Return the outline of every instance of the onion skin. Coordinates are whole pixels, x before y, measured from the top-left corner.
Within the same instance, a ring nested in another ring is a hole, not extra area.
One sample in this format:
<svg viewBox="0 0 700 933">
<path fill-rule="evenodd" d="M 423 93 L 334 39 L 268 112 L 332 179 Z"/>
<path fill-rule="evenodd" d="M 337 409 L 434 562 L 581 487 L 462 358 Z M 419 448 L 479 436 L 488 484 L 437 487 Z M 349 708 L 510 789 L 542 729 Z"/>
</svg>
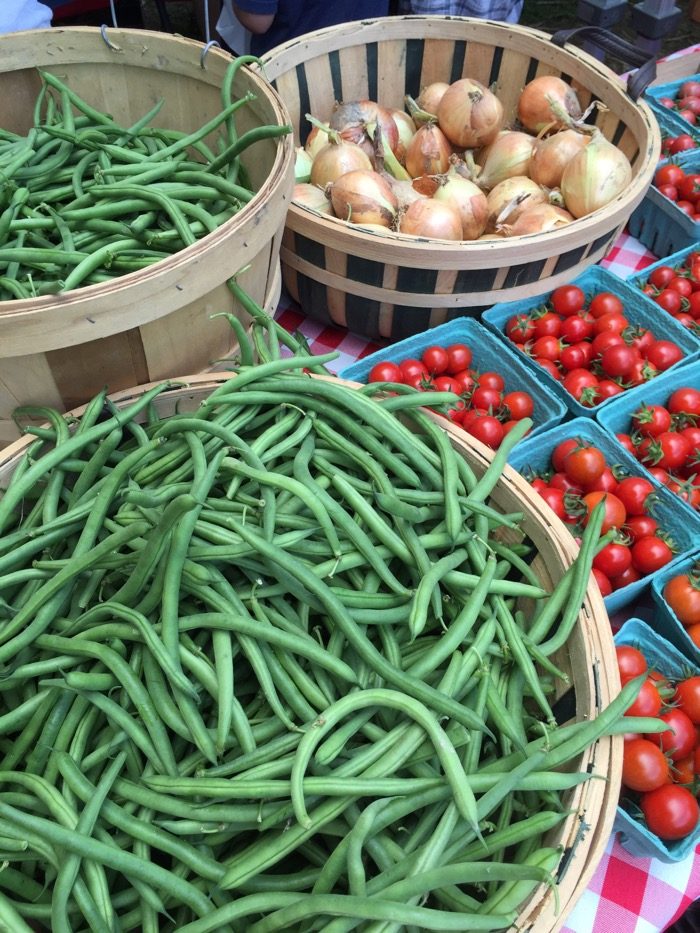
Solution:
<svg viewBox="0 0 700 933">
<path fill-rule="evenodd" d="M 565 126 L 571 126 L 573 122 L 581 118 L 582 112 L 575 90 L 561 78 L 551 75 L 542 75 L 535 78 L 524 87 L 519 97 L 517 108 L 517 117 L 524 128 L 537 135 L 544 130 L 560 129 Z M 552 98 L 562 109 L 558 112 L 554 111 L 548 98 Z"/>
<path fill-rule="evenodd" d="M 440 185 L 433 196 L 434 200 L 448 204 L 456 209 L 459 213 L 462 226 L 462 239 L 466 241 L 476 240 L 485 232 L 488 216 L 488 204 L 486 195 L 475 183 L 454 172 L 449 172 L 440 178 Z"/>
<path fill-rule="evenodd" d="M 416 101 L 421 110 L 432 114 L 437 115 L 438 106 L 444 94 L 449 89 L 449 83 L 446 82 L 436 81 L 422 88 L 422 89 Z"/>
<path fill-rule="evenodd" d="M 561 182 L 561 190 L 566 208 L 576 218 L 583 217 L 603 207 L 626 190 L 631 182 L 633 175 L 631 166 L 625 154 L 598 131 L 593 136 L 588 145 L 573 157 L 564 170 Z"/>
<path fill-rule="evenodd" d="M 533 151 L 527 174 L 539 184 L 549 188 L 556 188 L 560 187 L 564 169 L 574 156 L 590 142 L 590 137 L 571 129 L 565 129 L 538 141 Z"/>
<path fill-rule="evenodd" d="M 305 151 L 310 155 L 313 160 L 321 149 L 330 142 L 330 138 L 328 134 L 318 126 L 313 126 L 304 144 Z"/>
<path fill-rule="evenodd" d="M 407 148 L 416 132 L 416 127 L 411 117 L 404 111 L 396 109 L 391 109 L 390 113 L 397 127 L 398 139 L 395 155 L 401 164 L 405 164 L 405 156 Z"/>
<path fill-rule="evenodd" d="M 401 216 L 398 229 L 400 233 L 428 238 L 460 241 L 462 237 L 462 226 L 460 216 L 456 209 L 447 204 L 438 202 L 433 199 L 424 199 L 412 203 Z"/>
<path fill-rule="evenodd" d="M 294 170 L 295 176 L 295 182 L 300 183 L 305 182 L 309 182 L 312 163 L 312 158 L 306 150 L 302 147 L 296 147 L 295 152 L 295 166 Z"/>
<path fill-rule="evenodd" d="M 340 133 L 349 126 L 362 126 L 376 121 L 379 105 L 375 101 L 364 99 L 336 104 L 328 122 L 330 127 Z"/>
<path fill-rule="evenodd" d="M 391 187 L 384 178 L 372 170 L 358 170 L 345 173 L 328 187 L 328 192 L 335 216 L 354 224 L 376 224 L 386 227 L 391 227 L 398 213 L 398 200 Z"/>
<path fill-rule="evenodd" d="M 441 98 L 437 114 L 439 126 L 453 145 L 459 148 L 476 148 L 488 145 L 494 140 L 503 127 L 504 119 L 503 107 L 496 95 L 478 81 L 468 78 L 463 78 L 452 83 Z"/>
<path fill-rule="evenodd" d="M 330 201 L 323 190 L 309 183 L 297 183 L 294 187 L 292 196 L 292 200 L 298 205 L 321 213 L 330 215 L 333 213 Z"/>
<path fill-rule="evenodd" d="M 531 135 L 520 131 L 502 131 L 489 146 L 479 154 L 478 162 L 481 166 L 481 171 L 478 176 L 478 182 L 480 186 L 488 190 L 507 178 L 527 175 L 533 151 L 537 143 L 537 139 Z"/>
<path fill-rule="evenodd" d="M 405 156 L 405 167 L 411 177 L 416 178 L 424 175 L 439 174 L 446 172 L 449 167 L 452 148 L 448 139 L 438 126 L 433 123 L 427 123 L 418 128 L 407 148 Z"/>
<path fill-rule="evenodd" d="M 486 232 L 494 232 L 505 208 L 511 206 L 507 218 L 503 218 L 502 222 L 512 224 L 523 211 L 539 203 L 545 203 L 547 199 L 547 194 L 542 188 L 529 178 L 525 176 L 515 176 L 499 183 L 487 194 L 488 215 Z M 522 199 L 517 203 L 513 203 L 517 198 Z"/>
<path fill-rule="evenodd" d="M 544 202 L 532 206 L 528 209 L 521 212 L 513 224 L 505 223 L 499 227 L 499 231 L 508 237 L 528 235 L 553 231 L 569 224 L 575 219 L 569 212 L 554 205 Z"/>
<path fill-rule="evenodd" d="M 334 143 L 330 142 L 319 151 L 314 159 L 311 167 L 310 180 L 312 184 L 324 187 L 349 171 L 364 169 L 371 170 L 373 166 L 369 157 L 362 148 L 351 142 Z"/>
</svg>

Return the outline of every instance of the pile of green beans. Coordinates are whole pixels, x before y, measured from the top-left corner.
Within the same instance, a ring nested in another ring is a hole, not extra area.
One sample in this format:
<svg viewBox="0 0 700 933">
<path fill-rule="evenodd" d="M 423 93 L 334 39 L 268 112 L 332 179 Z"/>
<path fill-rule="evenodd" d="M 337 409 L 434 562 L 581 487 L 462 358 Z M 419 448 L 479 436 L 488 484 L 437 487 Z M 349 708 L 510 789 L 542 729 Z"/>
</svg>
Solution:
<svg viewBox="0 0 700 933">
<path fill-rule="evenodd" d="M 153 126 L 164 100 L 127 128 L 80 97 L 58 76 L 42 70 L 42 85 L 34 106 L 33 123 L 26 136 L 0 129 L 0 301 L 58 293 L 105 281 L 149 266 L 196 242 L 228 220 L 252 199 L 255 193 L 240 156 L 247 148 L 264 139 L 281 137 L 292 132 L 289 125 L 262 125 L 238 134 L 235 114 L 256 98 L 252 92 L 233 100 L 232 86 L 239 67 L 257 59 L 242 55 L 228 65 L 221 89 L 221 112 L 193 132 L 186 133 Z"/>
<path fill-rule="evenodd" d="M 567 815 L 567 791 L 591 776 L 574 770 L 576 760 L 599 736 L 654 726 L 622 717 L 640 687 L 632 681 L 595 720 L 557 723 L 551 703 L 560 672 L 552 659 L 576 625 L 603 513 L 594 513 L 577 561 L 548 593 L 531 569 L 532 542 L 504 543 L 503 530 L 519 529 L 522 513 L 502 514 L 490 502 L 512 439 L 479 478 L 424 411 L 425 395 L 413 390 L 394 396 L 307 374 L 333 356 L 283 358 L 268 347 L 263 363 L 241 363 L 236 378 L 221 383 L 195 408 L 160 417 L 156 408 L 170 386 L 157 386 L 120 410 L 99 394 L 74 422 L 50 410 L 24 412 L 45 418 L 0 499 L 0 929 L 68 931 L 327 931 L 506 930 L 514 923 L 522 900 L 539 884 L 553 884 L 562 853 L 545 838 Z M 535 605 L 525 619 L 521 598 Z M 454 399 L 435 393 L 435 406 Z"/>
</svg>

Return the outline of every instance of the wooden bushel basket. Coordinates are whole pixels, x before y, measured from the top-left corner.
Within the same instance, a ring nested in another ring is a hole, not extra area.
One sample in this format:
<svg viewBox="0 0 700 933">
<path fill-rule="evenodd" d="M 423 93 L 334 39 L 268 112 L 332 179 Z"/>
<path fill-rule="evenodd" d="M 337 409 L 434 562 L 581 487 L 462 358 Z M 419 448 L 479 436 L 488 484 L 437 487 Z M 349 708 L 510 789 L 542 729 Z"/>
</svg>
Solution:
<svg viewBox="0 0 700 933">
<path fill-rule="evenodd" d="M 543 841 L 544 845 L 561 846 L 560 864 L 554 873 L 557 880 L 558 910 L 553 890 L 541 884 L 522 905 L 515 929 L 532 933 L 553 933 L 560 928 L 596 869 L 612 831 L 621 780 L 622 737 L 599 739 L 566 768 L 592 774 L 592 779 L 561 794 L 563 812 L 568 815 Z M 611 629 L 604 604 L 597 587 L 592 582 L 570 639 L 552 660 L 569 676 L 575 695 L 575 720 L 591 721 L 619 693 L 620 684 Z M 578 549 L 569 531 L 519 473 L 507 465 L 491 496 L 490 504 L 504 513 L 522 513 L 522 531 L 532 541 L 538 552 L 532 565 L 544 587 L 551 590 L 576 557 Z M 179 378 L 173 388 L 157 396 L 152 406 L 161 417 L 194 410 L 223 381 L 236 378 L 235 374 L 211 373 Z M 436 415 L 452 443 L 478 476 L 482 474 L 493 456 L 493 451 Z M 0 487 L 4 487 L 33 438 L 28 436 L 0 451 Z M 143 386 L 111 395 L 116 406 L 123 408 L 151 386 Z M 70 413 L 79 417 L 82 410 Z"/>
<path fill-rule="evenodd" d="M 273 310 L 280 290 L 279 247 L 294 179 L 292 136 L 258 141 L 241 156 L 257 194 L 241 211 L 194 244 L 149 267 L 106 282 L 55 295 L 0 302 L 0 447 L 19 436 L 11 417 L 16 405 L 47 404 L 64 411 L 88 400 L 106 384 L 111 392 L 186 372 L 204 371 L 234 350 L 234 333 L 225 318 L 210 319 L 215 312 L 230 311 L 245 319 L 225 283 L 232 274 L 258 303 Z M 37 67 L 54 72 L 87 101 L 127 126 L 142 116 L 162 97 L 165 102 L 154 125 L 189 132 L 198 128 L 221 111 L 221 85 L 231 55 L 193 40 L 158 32 L 106 29 L 74 27 L 8 34 L 0 37 L 0 70 L 3 92 L 0 101 L 0 126 L 25 134 L 31 122 L 32 109 L 40 84 Z M 289 119 L 274 89 L 246 67 L 238 71 L 233 88 L 234 98 L 251 91 L 256 99 L 238 111 L 236 118 L 239 133 L 264 124 L 285 125 Z"/>
<path fill-rule="evenodd" d="M 615 74 L 589 54 L 556 46 L 545 32 L 507 24 L 454 17 L 421 17 L 411 16 L 349 23 L 313 32 L 275 48 L 264 56 L 264 71 L 288 108 L 298 143 L 303 143 L 310 129 L 306 113 L 326 121 L 336 101 L 370 98 L 386 106 L 403 109 L 405 94 L 418 95 L 422 87 L 434 81 L 451 82 L 466 75 L 492 87 L 504 105 L 507 126 L 513 120 L 520 91 L 535 75 L 554 74 L 572 83 L 584 109 L 595 99 L 607 109 L 595 109 L 590 118 L 631 160 L 634 179 L 626 191 L 603 208 L 555 232 L 464 243 L 373 234 L 292 203 L 281 250 L 284 284 L 307 314 L 372 338 L 401 339 L 461 315 L 476 315 L 494 303 L 540 295 L 569 280 L 605 256 L 649 186 L 660 151 L 660 130 L 648 106 L 632 100 Z"/>
</svg>

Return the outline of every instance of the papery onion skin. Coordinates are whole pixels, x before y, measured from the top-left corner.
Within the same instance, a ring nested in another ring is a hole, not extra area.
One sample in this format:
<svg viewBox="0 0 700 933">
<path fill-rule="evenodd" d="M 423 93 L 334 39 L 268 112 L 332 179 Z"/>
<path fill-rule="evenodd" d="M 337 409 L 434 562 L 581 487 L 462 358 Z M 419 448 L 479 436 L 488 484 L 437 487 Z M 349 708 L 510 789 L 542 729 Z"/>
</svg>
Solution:
<svg viewBox="0 0 700 933">
<path fill-rule="evenodd" d="M 404 163 L 407 171 L 414 179 L 423 175 L 440 174 L 446 172 L 449 166 L 452 149 L 450 142 L 438 126 L 433 123 L 427 123 L 418 128 L 407 148 Z"/>
<path fill-rule="evenodd" d="M 312 158 L 306 150 L 302 147 L 296 147 L 295 152 L 295 169 L 294 167 L 295 182 L 299 183 L 304 182 L 309 182 L 312 163 Z"/>
<path fill-rule="evenodd" d="M 438 202 L 433 199 L 425 199 L 417 201 L 410 205 L 400 218 L 398 228 L 400 233 L 428 238 L 460 241 L 462 228 L 460 216 L 456 209 L 447 204 Z"/>
<path fill-rule="evenodd" d="M 318 126 L 313 126 L 308 135 L 304 144 L 304 149 L 313 159 L 323 147 L 329 143 L 330 139 L 328 133 Z"/>
<path fill-rule="evenodd" d="M 333 214 L 332 206 L 324 191 L 316 186 L 309 183 L 297 183 L 294 187 L 292 195 L 292 199 L 295 204 L 317 211 L 324 214 Z"/>
<path fill-rule="evenodd" d="M 505 208 L 511 206 L 508 216 L 502 220 L 510 224 L 514 223 L 520 213 L 538 203 L 545 203 L 547 199 L 547 194 L 542 188 L 529 178 L 525 176 L 516 176 L 504 180 L 492 188 L 487 196 L 488 214 L 486 232 L 493 232 Z M 512 203 L 519 198 L 518 203 Z"/>
<path fill-rule="evenodd" d="M 503 105 L 493 92 L 475 79 L 464 78 L 453 82 L 441 98 L 437 114 L 439 126 L 454 146 L 465 149 L 485 146 L 492 142 L 503 127 L 504 117 Z"/>
<path fill-rule="evenodd" d="M 379 103 L 368 99 L 361 99 L 348 102 L 337 102 L 328 121 L 331 128 L 341 132 L 348 126 L 363 126 L 376 120 Z"/>
<path fill-rule="evenodd" d="M 459 213 L 462 226 L 462 239 L 466 241 L 476 240 L 485 232 L 488 215 L 488 204 L 486 194 L 473 182 L 452 171 L 441 177 L 439 187 L 433 196 L 434 200 L 448 204 L 456 209 Z"/>
<path fill-rule="evenodd" d="M 397 125 L 398 137 L 398 143 L 395 152 L 397 159 L 404 165 L 406 150 L 417 129 L 411 117 L 404 111 L 393 108 L 390 111 L 392 118 Z"/>
<path fill-rule="evenodd" d="M 566 125 L 571 126 L 572 122 L 581 118 L 582 112 L 575 90 L 561 78 L 553 75 L 542 75 L 535 78 L 525 85 L 519 97 L 517 107 L 517 117 L 524 128 L 538 135 L 541 131 L 560 129 Z M 548 98 L 552 97 L 568 116 L 566 123 L 561 113 L 555 113 Z"/>
<path fill-rule="evenodd" d="M 527 175 L 533 150 L 537 143 L 537 139 L 530 134 L 518 131 L 501 131 L 492 143 L 481 152 L 477 160 L 481 167 L 481 171 L 478 176 L 478 182 L 481 187 L 489 190 L 502 181 L 510 177 Z"/>
<path fill-rule="evenodd" d="M 369 157 L 362 148 L 353 143 L 348 142 L 334 143 L 330 142 L 317 153 L 313 161 L 310 176 L 310 183 L 324 187 L 349 171 L 364 169 L 372 170 L 373 166 Z"/>
<path fill-rule="evenodd" d="M 533 151 L 527 174 L 539 184 L 549 188 L 556 188 L 560 187 L 564 169 L 574 156 L 589 143 L 591 137 L 578 132 L 572 129 L 564 129 L 538 141 Z"/>
<path fill-rule="evenodd" d="M 437 81 L 423 87 L 416 101 L 417 105 L 424 111 L 436 115 L 439 104 L 444 94 L 450 86 L 448 82 Z"/>
<path fill-rule="evenodd" d="M 581 218 L 603 207 L 626 190 L 631 183 L 633 175 L 631 165 L 623 151 L 607 140 L 601 132 L 597 131 L 587 146 L 574 156 L 562 173 L 561 190 L 567 210 L 577 218 Z"/>
<path fill-rule="evenodd" d="M 505 223 L 498 229 L 507 237 L 529 235 L 548 232 L 558 229 L 571 223 L 575 218 L 568 211 L 546 202 L 533 205 L 529 209 L 522 211 L 513 223 Z"/>
<path fill-rule="evenodd" d="M 388 182 L 378 173 L 371 170 L 359 170 L 349 172 L 339 178 L 329 186 L 328 191 L 334 213 L 338 218 L 356 224 L 365 224 L 374 223 L 387 227 L 392 225 L 398 213 L 398 200 Z"/>
</svg>

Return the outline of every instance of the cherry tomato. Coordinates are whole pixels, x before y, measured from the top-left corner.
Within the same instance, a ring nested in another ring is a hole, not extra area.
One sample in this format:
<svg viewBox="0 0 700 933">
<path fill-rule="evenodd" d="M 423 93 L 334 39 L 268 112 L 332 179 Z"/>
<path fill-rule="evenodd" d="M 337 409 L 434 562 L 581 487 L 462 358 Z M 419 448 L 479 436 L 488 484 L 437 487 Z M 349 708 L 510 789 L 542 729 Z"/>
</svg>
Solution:
<svg viewBox="0 0 700 933">
<path fill-rule="evenodd" d="M 562 320 L 559 335 L 562 340 L 569 344 L 575 344 L 588 339 L 593 335 L 593 318 L 584 318 L 581 314 L 577 314 Z"/>
<path fill-rule="evenodd" d="M 696 828 L 700 814 L 700 808 L 693 794 L 685 787 L 674 783 L 661 786 L 641 796 L 640 804 L 648 830 L 666 841 L 682 839 Z"/>
<path fill-rule="evenodd" d="M 595 556 L 593 562 L 593 568 L 597 567 L 600 570 L 611 580 L 628 570 L 632 562 L 632 557 L 630 548 L 623 544 L 615 542 L 609 542 Z"/>
<path fill-rule="evenodd" d="M 550 376 L 557 381 L 561 381 L 561 374 L 555 362 L 543 357 L 535 357 L 534 362 L 535 362 L 547 371 Z"/>
<path fill-rule="evenodd" d="M 616 590 L 624 589 L 625 587 L 637 582 L 642 578 L 639 572 L 632 566 L 627 570 L 618 575 L 613 581 L 613 588 Z"/>
<path fill-rule="evenodd" d="M 632 414 L 632 425 L 635 430 L 647 435 L 656 436 L 671 428 L 671 414 L 669 410 L 662 405 L 654 404 L 643 405 Z"/>
<path fill-rule="evenodd" d="M 494 388 L 502 392 L 505 387 L 505 382 L 504 378 L 501 374 L 494 371 L 485 371 L 480 374 L 477 379 L 479 386 L 484 387 Z"/>
<path fill-rule="evenodd" d="M 472 360 L 472 351 L 470 347 L 465 344 L 451 344 L 446 348 L 448 360 L 446 370 L 448 374 L 453 375 L 469 368 Z"/>
<path fill-rule="evenodd" d="M 678 90 L 678 97 L 681 99 L 688 97 L 695 97 L 700 95 L 700 81 L 693 79 L 689 79 L 682 82 Z"/>
<path fill-rule="evenodd" d="M 665 371 L 680 361 L 684 355 L 682 350 L 675 342 L 668 340 L 656 340 L 648 349 L 646 353 L 647 361 L 656 369 L 661 372 Z"/>
<path fill-rule="evenodd" d="M 565 458 L 564 465 L 564 470 L 573 483 L 585 487 L 594 482 L 602 473 L 606 466 L 605 456 L 596 446 L 581 444 L 572 449 Z"/>
<path fill-rule="evenodd" d="M 565 472 L 566 460 L 570 452 L 580 446 L 581 442 L 575 438 L 568 438 L 556 445 L 552 452 L 550 457 L 553 468 L 557 472 Z"/>
<path fill-rule="evenodd" d="M 638 515 L 628 516 L 624 526 L 624 530 L 628 535 L 633 543 L 643 537 L 654 535 L 658 528 L 658 522 L 651 515 Z"/>
<path fill-rule="evenodd" d="M 683 758 L 674 760 L 673 766 L 674 774 L 674 779 L 677 784 L 684 785 L 691 785 L 694 781 L 695 777 L 694 760 L 693 753 Z"/>
<path fill-rule="evenodd" d="M 435 376 L 434 382 L 435 390 L 442 392 L 452 392 L 460 395 L 459 384 L 452 376 L 444 374 L 446 375 Z"/>
<path fill-rule="evenodd" d="M 700 197 L 700 173 L 687 173 L 684 178 L 680 180 L 677 186 L 681 198 L 694 204 Z"/>
<path fill-rule="evenodd" d="M 559 336 L 561 329 L 562 320 L 558 314 L 551 312 L 545 312 L 534 319 L 534 324 L 535 338 L 546 336 Z"/>
<path fill-rule="evenodd" d="M 684 386 L 676 390 L 671 394 L 666 403 L 669 410 L 672 414 L 681 413 L 686 413 L 700 417 L 700 390 L 689 386 Z"/>
<path fill-rule="evenodd" d="M 595 319 L 594 332 L 597 334 L 608 332 L 621 334 L 629 326 L 629 322 L 623 313 L 614 312 L 609 312 Z"/>
<path fill-rule="evenodd" d="M 602 597 L 604 598 L 612 593 L 613 591 L 612 585 L 608 577 L 601 571 L 598 568 L 592 567 L 592 574 L 598 586 Z"/>
<path fill-rule="evenodd" d="M 677 573 L 666 582 L 663 591 L 664 598 L 679 620 L 685 627 L 700 623 L 700 577 L 691 576 L 690 573 Z"/>
<path fill-rule="evenodd" d="M 434 345 L 426 348 L 421 355 L 421 360 L 428 371 L 432 375 L 438 375 L 447 371 L 449 360 L 449 356 L 447 350 L 441 346 Z"/>
<path fill-rule="evenodd" d="M 623 504 L 615 494 L 598 491 L 594 491 L 586 494 L 582 500 L 586 508 L 586 513 L 584 517 L 584 525 L 587 524 L 590 514 L 598 503 L 604 500 L 605 508 L 605 512 L 600 534 L 604 534 L 612 528 L 621 528 L 625 524 L 626 512 Z"/>
<path fill-rule="evenodd" d="M 645 656 L 640 650 L 630 645 L 621 644 L 615 646 L 616 657 L 621 681 L 623 685 L 630 680 L 647 672 L 648 666 Z"/>
<path fill-rule="evenodd" d="M 637 696 L 624 715 L 632 717 L 639 716 L 648 717 L 657 717 L 660 713 L 662 706 L 662 699 L 657 686 L 651 679 L 647 679 L 642 682 L 641 687 Z M 640 790 L 643 788 L 635 788 L 634 789 Z"/>
<path fill-rule="evenodd" d="M 390 361 L 381 361 L 372 367 L 368 376 L 368 382 L 372 383 L 377 382 L 383 382 L 404 383 L 404 377 L 399 365 Z"/>
<path fill-rule="evenodd" d="M 470 370 L 466 369 L 453 374 L 453 378 L 458 387 L 458 391 L 460 395 L 465 396 L 471 393 L 476 384 L 475 379 Z"/>
<path fill-rule="evenodd" d="M 624 338 L 618 333 L 608 332 L 604 332 L 595 336 L 591 342 L 592 356 L 599 358 L 605 350 L 612 346 L 621 345 L 625 343 Z"/>
<path fill-rule="evenodd" d="M 568 317 L 577 313 L 584 307 L 585 295 L 581 288 L 572 284 L 567 284 L 557 288 L 550 294 L 550 303 L 554 311 L 563 317 Z"/>
<path fill-rule="evenodd" d="M 673 155 L 693 149 L 697 148 L 697 145 L 693 137 L 689 134 L 685 133 L 681 133 L 673 139 L 669 141 L 668 152 L 669 155 Z"/>
<path fill-rule="evenodd" d="M 647 512 L 651 500 L 649 498 L 654 492 L 655 487 L 649 480 L 641 476 L 630 475 L 620 480 L 615 490 L 615 495 L 620 499 L 624 506 L 628 517 L 642 515 Z"/>
<path fill-rule="evenodd" d="M 584 368 L 570 370 L 564 377 L 561 383 L 564 387 L 580 404 L 586 407 L 592 407 L 596 405 L 599 397 L 598 390 L 598 378 L 591 371 Z"/>
<path fill-rule="evenodd" d="M 606 492 L 616 492 L 618 481 L 614 473 L 610 467 L 606 466 L 602 473 L 593 483 L 586 485 L 585 490 L 587 492 L 599 491 Z"/>
<path fill-rule="evenodd" d="M 685 679 L 676 683 L 674 697 L 674 701 L 689 717 L 695 725 L 700 725 L 700 675 L 685 678 Z"/>
<path fill-rule="evenodd" d="M 643 463 L 655 466 L 668 471 L 673 471 L 683 466 L 692 450 L 689 440 L 680 433 L 673 431 L 666 431 L 653 438 L 647 436 L 642 439 L 638 447 L 638 457 Z"/>
<path fill-rule="evenodd" d="M 684 297 L 688 298 L 693 291 L 693 286 L 690 280 L 687 277 L 676 275 L 669 283 L 668 287 L 677 291 Z"/>
<path fill-rule="evenodd" d="M 588 306 L 589 313 L 596 319 L 611 313 L 622 314 L 624 309 L 623 303 L 619 297 L 613 293 L 608 291 L 603 291 L 593 296 Z"/>
<path fill-rule="evenodd" d="M 408 382 L 409 379 L 414 379 L 423 377 L 427 379 L 428 375 L 427 369 L 420 360 L 413 358 L 408 358 L 398 363 L 404 382 Z"/>
<path fill-rule="evenodd" d="M 670 771 L 668 761 L 658 745 L 646 738 L 630 740 L 624 743 L 623 752 L 622 783 L 631 790 L 639 792 L 648 792 L 667 784 L 670 778 Z"/>
<path fill-rule="evenodd" d="M 674 162 L 669 162 L 664 165 L 659 167 L 654 174 L 654 186 L 659 187 L 666 185 L 676 185 L 683 178 L 685 174 L 682 168 Z"/>
<path fill-rule="evenodd" d="M 633 567 L 643 576 L 653 573 L 660 569 L 673 559 L 673 551 L 666 541 L 655 535 L 641 538 L 632 545 L 631 551 Z"/>
<path fill-rule="evenodd" d="M 601 354 L 600 363 L 602 369 L 608 376 L 615 377 L 625 377 L 630 373 L 635 363 L 639 358 L 639 353 L 633 348 L 623 343 L 609 347 Z"/>
<path fill-rule="evenodd" d="M 682 298 L 680 294 L 671 288 L 665 287 L 655 298 L 656 303 L 669 313 L 674 315 L 680 311 L 682 307 Z"/>
<path fill-rule="evenodd" d="M 501 404 L 502 400 L 502 392 L 495 388 L 478 384 L 471 394 L 471 402 L 474 407 L 486 409 L 488 411 L 495 412 Z"/>
<path fill-rule="evenodd" d="M 468 433 L 492 449 L 497 449 L 503 439 L 504 433 L 503 426 L 497 418 L 489 414 L 486 414 L 471 421 L 468 426 L 463 421 L 463 425 Z"/>
<path fill-rule="evenodd" d="M 509 318 L 505 326 L 505 333 L 509 338 L 515 342 L 524 343 L 533 338 L 535 333 L 533 316 L 524 313 L 520 313 Z"/>
<path fill-rule="evenodd" d="M 634 456 L 636 456 L 636 448 L 634 442 L 629 434 L 622 432 L 615 434 L 617 439 L 626 450 Z"/>
<path fill-rule="evenodd" d="M 622 385 L 612 379 L 606 379 L 604 378 L 599 380 L 597 388 L 598 396 L 598 400 L 601 402 L 622 393 L 624 389 Z"/>
<path fill-rule="evenodd" d="M 670 707 L 659 715 L 659 719 L 671 727 L 669 731 L 654 735 L 654 740 L 658 742 L 662 751 L 668 754 L 672 761 L 685 757 L 693 751 L 696 743 L 696 734 L 694 724 L 686 713 L 678 707 Z"/>
<path fill-rule="evenodd" d="M 519 420 L 525 417 L 532 417 L 534 410 L 534 402 L 530 394 L 524 391 L 512 391 L 504 395 L 502 399 L 502 406 L 506 409 L 509 414 L 511 419 Z"/>
<path fill-rule="evenodd" d="M 539 489 L 538 493 L 560 519 L 564 520 L 567 514 L 564 501 L 565 495 L 563 489 L 547 486 L 543 489 Z"/>
<path fill-rule="evenodd" d="M 648 282 L 658 289 L 664 289 L 676 274 L 675 269 L 668 265 L 661 265 L 651 271 L 648 278 Z"/>
<path fill-rule="evenodd" d="M 574 344 L 576 345 L 564 346 L 561 350 L 559 361 L 564 370 L 568 371 L 585 368 L 587 361 L 587 355 L 581 344 Z"/>
<path fill-rule="evenodd" d="M 554 472 L 550 478 L 549 483 L 550 486 L 560 489 L 567 493 L 579 496 L 583 494 L 584 491 L 582 487 L 572 482 L 572 481 L 565 472 Z"/>
<path fill-rule="evenodd" d="M 562 345 L 558 337 L 551 335 L 547 335 L 536 338 L 532 344 L 531 351 L 534 356 L 540 359 L 548 359 L 554 362 L 558 360 L 562 347 Z"/>
</svg>

